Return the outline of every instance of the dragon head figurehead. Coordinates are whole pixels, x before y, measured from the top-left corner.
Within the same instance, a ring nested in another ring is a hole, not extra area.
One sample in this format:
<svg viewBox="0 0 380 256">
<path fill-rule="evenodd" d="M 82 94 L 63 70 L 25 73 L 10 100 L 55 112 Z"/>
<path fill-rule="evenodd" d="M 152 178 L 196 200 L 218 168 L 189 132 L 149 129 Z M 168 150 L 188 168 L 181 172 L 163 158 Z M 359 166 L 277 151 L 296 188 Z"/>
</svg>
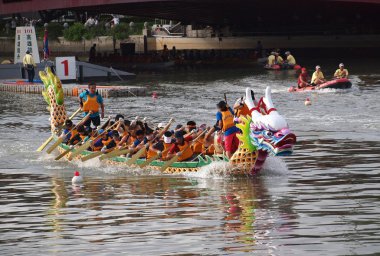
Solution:
<svg viewBox="0 0 380 256">
<path fill-rule="evenodd" d="M 251 88 L 246 88 L 246 98 L 245 102 L 250 110 L 252 115 L 241 118 L 242 123 L 238 124 L 238 127 L 243 131 L 238 137 L 241 142 L 241 147 L 247 149 L 252 152 L 256 150 L 275 156 L 284 156 L 289 155 L 293 152 L 293 147 L 296 141 L 296 136 L 290 131 L 287 123 L 284 117 L 280 115 L 274 106 L 271 97 L 271 88 L 267 86 L 265 97 L 260 98 L 260 99 L 256 106 L 251 95 Z"/>
<path fill-rule="evenodd" d="M 66 119 L 66 112 L 64 104 L 64 93 L 62 85 L 60 80 L 52 71 L 48 66 L 44 71 L 39 71 L 39 76 L 43 83 L 45 88 L 42 92 L 44 98 L 48 105 L 48 110 L 50 111 L 51 121 L 51 127 L 52 131 L 59 127 L 63 125 Z"/>
</svg>

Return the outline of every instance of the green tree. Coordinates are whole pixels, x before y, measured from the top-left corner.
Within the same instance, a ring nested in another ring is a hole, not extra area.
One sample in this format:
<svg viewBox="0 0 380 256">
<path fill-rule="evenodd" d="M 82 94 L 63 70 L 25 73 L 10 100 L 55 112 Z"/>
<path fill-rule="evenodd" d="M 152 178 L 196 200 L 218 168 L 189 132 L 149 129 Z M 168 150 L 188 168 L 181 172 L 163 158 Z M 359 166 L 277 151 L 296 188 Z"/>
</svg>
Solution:
<svg viewBox="0 0 380 256">
<path fill-rule="evenodd" d="M 65 29 L 63 34 L 65 39 L 69 41 L 81 41 L 83 38 L 86 32 L 86 30 L 85 26 L 81 23 L 74 23 L 73 25 L 66 29 Z"/>
</svg>

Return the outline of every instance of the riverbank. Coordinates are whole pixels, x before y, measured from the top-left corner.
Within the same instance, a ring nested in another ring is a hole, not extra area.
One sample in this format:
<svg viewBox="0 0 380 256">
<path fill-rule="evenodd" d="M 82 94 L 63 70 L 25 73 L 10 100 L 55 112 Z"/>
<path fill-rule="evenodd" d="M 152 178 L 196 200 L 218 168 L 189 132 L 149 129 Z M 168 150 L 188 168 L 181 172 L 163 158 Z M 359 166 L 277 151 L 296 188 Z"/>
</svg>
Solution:
<svg viewBox="0 0 380 256">
<path fill-rule="evenodd" d="M 271 49 L 275 48 L 288 49 L 305 52 L 313 52 L 317 49 L 323 50 L 320 54 L 324 52 L 336 52 L 336 50 L 349 51 L 353 54 L 357 53 L 361 55 L 367 52 L 371 56 L 378 56 L 380 54 L 376 49 L 380 47 L 380 35 L 362 35 L 350 36 L 341 35 L 337 36 L 330 35 L 326 36 L 271 36 L 249 37 L 222 37 L 194 38 L 180 37 L 176 38 L 170 37 L 148 37 L 146 43 L 148 51 L 161 51 L 166 44 L 170 50 L 174 45 L 177 50 L 229 50 L 252 49 L 256 48 L 257 41 L 261 41 L 264 49 Z M 93 44 L 97 44 L 97 53 L 114 53 L 114 43 L 112 37 L 105 36 L 96 38 L 92 40 L 85 40 L 77 42 L 68 41 L 61 37 L 54 41 L 50 41 L 49 44 L 52 56 L 63 56 L 74 55 L 80 57 L 86 58 L 90 49 Z M 4 37 L 0 37 L 0 51 L 2 54 L 1 58 L 13 58 L 14 48 L 14 39 Z M 116 48 L 120 54 L 120 43 L 135 43 L 135 53 L 144 53 L 144 36 L 135 35 L 126 40 L 116 40 Z M 42 49 L 42 41 L 38 42 L 39 49 Z"/>
</svg>

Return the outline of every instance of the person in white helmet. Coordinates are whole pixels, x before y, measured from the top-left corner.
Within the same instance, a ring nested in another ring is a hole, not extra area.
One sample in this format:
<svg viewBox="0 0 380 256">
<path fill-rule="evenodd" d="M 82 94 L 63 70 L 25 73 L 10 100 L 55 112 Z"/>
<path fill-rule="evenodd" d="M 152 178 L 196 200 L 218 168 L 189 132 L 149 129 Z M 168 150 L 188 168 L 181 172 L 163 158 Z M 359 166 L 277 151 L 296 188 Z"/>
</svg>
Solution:
<svg viewBox="0 0 380 256">
<path fill-rule="evenodd" d="M 315 85 L 319 85 L 326 82 L 326 81 L 319 65 L 317 65 L 315 69 L 317 70 L 313 73 L 311 81 L 311 84 L 315 86 Z"/>
<path fill-rule="evenodd" d="M 294 67 L 296 65 L 296 61 L 293 55 L 288 51 L 285 52 L 286 57 L 285 64 L 289 67 Z"/>
<path fill-rule="evenodd" d="M 335 71 L 334 76 L 335 79 L 345 78 L 349 78 L 348 77 L 349 74 L 347 68 L 346 70 L 343 63 L 340 63 L 339 66 L 339 68 Z"/>
</svg>

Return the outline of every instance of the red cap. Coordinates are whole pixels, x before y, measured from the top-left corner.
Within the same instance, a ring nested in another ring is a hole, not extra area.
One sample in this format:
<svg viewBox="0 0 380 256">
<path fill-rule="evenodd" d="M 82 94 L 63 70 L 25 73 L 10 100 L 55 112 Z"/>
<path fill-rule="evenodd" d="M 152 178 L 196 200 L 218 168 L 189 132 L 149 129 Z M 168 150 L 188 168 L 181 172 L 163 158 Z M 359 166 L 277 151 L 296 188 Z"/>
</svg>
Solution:
<svg viewBox="0 0 380 256">
<path fill-rule="evenodd" d="M 79 171 L 75 171 L 74 176 L 80 176 L 80 175 Z"/>
<path fill-rule="evenodd" d="M 306 101 L 310 101 L 310 98 L 307 98 Z"/>
<path fill-rule="evenodd" d="M 307 70 L 304 66 L 301 70 L 302 71 L 306 71 Z"/>
</svg>

